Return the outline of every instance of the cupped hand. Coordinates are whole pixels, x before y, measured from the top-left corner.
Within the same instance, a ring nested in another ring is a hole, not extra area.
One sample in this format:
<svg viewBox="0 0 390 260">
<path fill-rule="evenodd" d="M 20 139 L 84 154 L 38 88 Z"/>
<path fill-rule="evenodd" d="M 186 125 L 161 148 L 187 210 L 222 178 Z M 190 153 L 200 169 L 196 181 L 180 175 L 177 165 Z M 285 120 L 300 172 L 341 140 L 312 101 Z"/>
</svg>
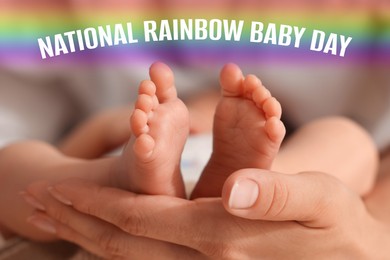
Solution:
<svg viewBox="0 0 390 260">
<path fill-rule="evenodd" d="M 30 185 L 28 189 L 28 194 L 34 197 L 36 212 L 26 220 L 43 231 L 51 233 L 61 239 L 77 244 L 93 254 L 106 259 L 182 259 L 180 256 L 186 255 L 196 260 L 201 254 L 191 249 L 178 245 L 152 239 L 145 237 L 136 236 L 132 233 L 123 231 L 120 227 L 94 216 L 92 213 L 94 206 L 98 207 L 102 212 L 114 207 L 119 211 L 119 207 L 126 206 L 120 210 L 125 213 L 130 205 L 123 204 L 129 194 L 135 196 L 135 194 L 122 191 L 122 190 L 99 186 L 79 179 L 74 179 L 63 183 L 81 191 L 79 195 L 73 194 L 76 196 L 83 194 L 97 203 L 89 206 L 87 201 L 78 201 L 81 203 L 87 203 L 83 207 L 86 211 L 82 212 L 77 210 L 72 206 L 72 202 L 66 198 L 55 189 L 50 186 L 48 182 L 42 181 L 36 182 Z M 112 197 L 103 199 L 102 197 L 106 192 L 115 197 L 115 201 L 111 201 Z M 100 189 L 105 192 L 100 194 Z"/>
<path fill-rule="evenodd" d="M 49 188 L 52 198 L 47 195 L 42 183 L 31 185 L 27 191 L 45 206 L 45 211 L 37 214 L 29 219 L 34 224 L 44 221 L 60 238 L 77 243 L 91 251 L 108 258 L 153 257 L 169 259 L 198 258 L 209 257 L 218 259 L 269 258 L 276 259 L 329 258 L 334 259 L 345 258 L 362 259 L 387 257 L 383 245 L 384 241 L 389 241 L 388 230 L 368 214 L 361 199 L 332 177 L 319 173 L 303 173 L 295 175 L 287 175 L 252 169 L 245 169 L 237 172 L 230 177 L 224 187 L 223 206 L 220 199 L 198 199 L 193 201 L 165 196 L 138 195 L 130 192 L 101 186 L 79 179 L 66 180 Z M 249 188 L 253 184 L 257 185 L 257 190 L 249 197 L 252 205 L 244 205 L 242 201 L 234 201 L 234 195 L 240 195 L 240 186 Z M 231 214 L 225 210 L 224 205 Z"/>
</svg>

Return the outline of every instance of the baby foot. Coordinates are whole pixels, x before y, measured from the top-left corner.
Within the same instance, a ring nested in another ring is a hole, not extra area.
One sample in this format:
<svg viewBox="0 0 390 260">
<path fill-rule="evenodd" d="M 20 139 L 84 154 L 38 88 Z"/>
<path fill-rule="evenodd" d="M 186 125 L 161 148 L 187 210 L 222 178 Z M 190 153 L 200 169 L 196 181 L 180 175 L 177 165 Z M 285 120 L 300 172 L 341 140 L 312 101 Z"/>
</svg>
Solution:
<svg viewBox="0 0 390 260">
<path fill-rule="evenodd" d="M 185 194 L 183 182 L 180 171 L 180 160 L 183 149 L 189 130 L 189 120 L 188 111 L 185 105 L 177 96 L 176 89 L 174 86 L 174 79 L 172 71 L 165 64 L 159 63 L 154 63 L 150 69 L 150 74 L 151 80 L 146 80 L 141 83 L 139 89 L 139 95 L 135 105 L 135 109 L 130 119 L 130 123 L 133 135 L 128 144 L 125 148 L 120 163 L 121 166 L 119 180 L 124 183 L 127 189 L 135 192 L 149 194 L 160 194 L 184 197 Z"/>
<path fill-rule="evenodd" d="M 278 151 L 285 134 L 285 128 L 283 124 L 280 120 L 281 116 L 281 107 L 279 103 L 262 84 L 260 80 L 254 75 L 249 75 L 244 79 L 241 71 L 235 64 L 228 64 L 221 70 L 220 81 L 222 89 L 222 96 L 217 107 L 214 118 L 213 139 L 213 152 L 210 159 L 203 172 L 201 177 L 192 194 L 193 198 L 200 197 L 221 196 L 221 191 L 226 178 L 235 171 L 244 168 L 253 168 L 270 169 L 273 161 Z"/>
</svg>

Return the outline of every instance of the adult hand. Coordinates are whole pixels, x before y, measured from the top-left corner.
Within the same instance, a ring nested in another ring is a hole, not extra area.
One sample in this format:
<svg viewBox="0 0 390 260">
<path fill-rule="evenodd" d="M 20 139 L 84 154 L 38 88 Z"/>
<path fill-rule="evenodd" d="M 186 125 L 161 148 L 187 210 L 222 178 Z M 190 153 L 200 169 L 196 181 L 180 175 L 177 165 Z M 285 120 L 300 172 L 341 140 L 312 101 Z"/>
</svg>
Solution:
<svg viewBox="0 0 390 260">
<path fill-rule="evenodd" d="M 133 193 L 111 188 L 104 187 L 82 180 L 68 180 L 53 186 L 51 193 L 58 201 L 44 195 L 41 187 L 31 186 L 27 191 L 43 204 L 46 209 L 45 214 L 40 213 L 32 217 L 32 223 L 44 223 L 61 238 L 77 243 L 91 251 L 110 258 L 114 256 L 127 257 L 154 256 L 160 258 L 200 258 L 205 257 L 234 259 L 251 258 L 264 258 L 281 259 L 324 258 L 381 259 L 389 257 L 386 245 L 390 243 L 388 230 L 368 214 L 361 199 L 332 177 L 319 173 L 303 173 L 296 175 L 287 175 L 252 169 L 238 171 L 230 177 L 224 188 L 223 203 L 232 214 L 258 220 L 249 220 L 233 216 L 225 211 L 220 199 L 199 199 L 192 201 L 164 196 L 137 195 Z M 249 208 L 245 208 L 242 202 L 232 199 L 241 193 L 240 187 L 249 187 L 254 183 L 258 188 L 258 192 L 251 193 L 249 197 Z M 248 178 L 252 184 L 246 183 Z"/>
<path fill-rule="evenodd" d="M 81 212 L 70 206 L 71 202 L 56 191 L 50 188 L 49 183 L 45 181 L 39 181 L 30 185 L 27 193 L 30 198 L 27 202 L 38 210 L 26 220 L 41 230 L 57 236 L 59 238 L 77 244 L 92 253 L 105 259 L 182 259 L 181 257 L 186 255 L 195 259 L 201 254 L 189 248 L 157 240 L 134 236 L 131 233 L 125 232 L 118 227 L 87 213 Z M 111 193 L 122 201 L 130 194 L 118 189 L 104 188 L 80 179 L 76 179 L 63 182 L 65 186 L 69 185 L 80 190 L 83 194 L 93 191 L 93 193 L 86 196 L 98 196 L 97 200 L 98 204 L 103 203 L 98 207 L 107 206 L 107 210 L 116 203 L 113 201 L 106 201 L 100 200 L 100 188 L 106 192 Z M 123 213 L 129 209 L 122 207 Z M 121 207 L 119 202 L 115 207 Z"/>
</svg>

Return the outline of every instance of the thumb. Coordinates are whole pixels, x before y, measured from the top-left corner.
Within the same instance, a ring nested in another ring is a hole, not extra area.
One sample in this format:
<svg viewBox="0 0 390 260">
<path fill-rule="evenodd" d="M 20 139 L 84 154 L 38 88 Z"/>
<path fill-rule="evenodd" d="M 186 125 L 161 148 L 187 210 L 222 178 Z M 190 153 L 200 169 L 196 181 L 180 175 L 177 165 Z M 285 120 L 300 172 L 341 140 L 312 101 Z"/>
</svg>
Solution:
<svg viewBox="0 0 390 260">
<path fill-rule="evenodd" d="M 225 209 L 233 215 L 249 219 L 277 221 L 294 221 L 305 222 L 304 225 L 315 227 L 325 227 L 331 225 L 345 212 L 344 207 L 349 206 L 355 202 L 359 201 L 353 193 L 346 189 L 344 185 L 332 176 L 323 173 L 311 172 L 306 172 L 293 175 L 277 173 L 258 169 L 243 169 L 232 174 L 226 181 L 223 188 L 222 196 Z"/>
</svg>

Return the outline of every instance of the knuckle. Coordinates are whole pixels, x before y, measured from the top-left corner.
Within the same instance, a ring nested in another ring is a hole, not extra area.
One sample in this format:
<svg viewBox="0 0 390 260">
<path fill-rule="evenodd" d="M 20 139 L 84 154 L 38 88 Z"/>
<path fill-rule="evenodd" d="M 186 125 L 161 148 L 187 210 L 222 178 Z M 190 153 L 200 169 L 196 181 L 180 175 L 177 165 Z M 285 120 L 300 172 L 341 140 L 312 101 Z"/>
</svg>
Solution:
<svg viewBox="0 0 390 260">
<path fill-rule="evenodd" d="M 146 236 L 147 234 L 147 218 L 144 216 L 139 212 L 134 209 L 133 209 L 131 213 L 127 211 L 123 211 L 118 214 L 117 219 L 117 223 L 119 227 L 131 234 L 137 236 Z"/>
<path fill-rule="evenodd" d="M 199 225 L 197 231 L 191 234 L 194 247 L 193 248 L 200 252 L 209 259 L 243 259 L 243 256 L 245 256 L 244 251 L 245 244 L 241 243 L 244 241 L 237 239 L 231 239 L 233 234 L 237 233 L 237 223 L 234 222 L 234 224 L 226 227 L 226 222 L 215 220 L 211 226 L 209 221 L 204 225 Z"/>
<path fill-rule="evenodd" d="M 283 211 L 287 204 L 289 199 L 289 190 L 286 183 L 281 181 L 277 178 L 275 178 L 272 183 L 272 187 L 273 191 L 271 195 L 269 205 L 266 209 L 264 215 L 266 217 L 275 217 L 279 215 Z"/>
<path fill-rule="evenodd" d="M 209 241 L 201 244 L 201 246 L 200 246 L 206 255 L 212 259 L 240 259 L 238 247 L 236 245 L 233 241 L 229 241 L 224 240 L 216 242 L 211 242 Z"/>
<path fill-rule="evenodd" d="M 113 232 L 109 231 L 108 231 L 98 234 L 96 240 L 99 246 L 107 253 L 113 255 L 120 255 L 120 246 L 118 240 L 116 236 Z"/>
<path fill-rule="evenodd" d="M 65 211 L 62 205 L 59 207 L 54 207 L 50 205 L 46 205 L 46 211 L 50 217 L 51 217 L 64 225 L 68 225 L 70 220 L 70 217 L 69 219 L 66 209 Z"/>
</svg>

